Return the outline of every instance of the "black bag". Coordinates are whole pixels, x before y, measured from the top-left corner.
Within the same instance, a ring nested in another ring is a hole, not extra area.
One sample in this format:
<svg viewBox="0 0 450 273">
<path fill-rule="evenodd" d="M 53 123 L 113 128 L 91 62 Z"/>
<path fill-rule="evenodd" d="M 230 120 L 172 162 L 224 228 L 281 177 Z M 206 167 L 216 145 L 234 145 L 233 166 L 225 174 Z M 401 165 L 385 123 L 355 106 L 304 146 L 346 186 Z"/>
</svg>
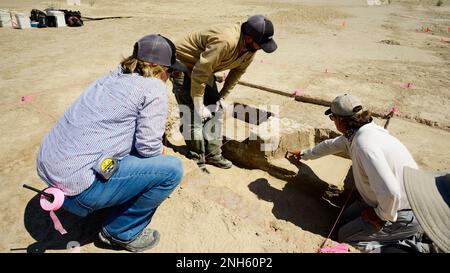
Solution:
<svg viewBox="0 0 450 273">
<path fill-rule="evenodd" d="M 57 20 L 55 16 L 47 16 L 47 26 L 50 27 L 57 27 Z"/>
<path fill-rule="evenodd" d="M 80 11 L 62 10 L 59 11 L 65 12 L 64 13 L 66 25 L 72 27 L 76 27 L 83 26 L 83 20 L 81 19 L 81 15 Z"/>
<path fill-rule="evenodd" d="M 48 22 L 46 13 L 40 10 L 36 9 L 32 9 L 30 19 L 33 22 L 38 22 L 38 28 L 44 28 L 48 26 Z"/>
</svg>

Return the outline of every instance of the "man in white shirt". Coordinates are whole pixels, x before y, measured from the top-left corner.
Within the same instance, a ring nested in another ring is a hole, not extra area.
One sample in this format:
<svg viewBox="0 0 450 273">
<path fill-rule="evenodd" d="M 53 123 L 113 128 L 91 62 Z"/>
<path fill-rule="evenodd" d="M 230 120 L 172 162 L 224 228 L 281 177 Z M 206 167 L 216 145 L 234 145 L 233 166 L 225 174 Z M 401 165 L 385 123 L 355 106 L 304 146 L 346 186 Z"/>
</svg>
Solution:
<svg viewBox="0 0 450 273">
<path fill-rule="evenodd" d="M 346 94 L 337 97 L 332 101 L 331 106 L 325 113 L 334 122 L 336 127 L 343 135 L 333 139 L 326 140 L 312 148 L 298 152 L 293 152 L 295 158 L 307 160 L 314 159 L 327 155 L 342 152 L 348 153 L 352 160 L 352 169 L 356 188 L 361 198 L 353 203 L 345 210 L 343 215 L 345 223 L 338 232 L 338 239 L 367 250 L 369 246 L 398 241 L 412 236 L 421 230 L 416 218 L 412 211 L 405 192 L 403 180 L 403 170 L 405 166 L 417 169 L 417 164 L 405 146 L 396 138 L 389 134 L 387 130 L 373 123 L 370 111 L 364 110 L 359 99 L 351 95 Z"/>
</svg>

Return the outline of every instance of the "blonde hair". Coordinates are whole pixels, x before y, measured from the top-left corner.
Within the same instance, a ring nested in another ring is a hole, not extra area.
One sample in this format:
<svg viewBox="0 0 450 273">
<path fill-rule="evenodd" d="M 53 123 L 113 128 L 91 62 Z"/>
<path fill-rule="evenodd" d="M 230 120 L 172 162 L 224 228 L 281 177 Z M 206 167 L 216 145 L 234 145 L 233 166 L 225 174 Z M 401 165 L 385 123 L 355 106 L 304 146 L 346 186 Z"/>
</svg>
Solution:
<svg viewBox="0 0 450 273">
<path fill-rule="evenodd" d="M 121 66 L 124 74 L 138 73 L 140 75 L 144 77 L 153 77 L 158 78 L 162 80 L 162 75 L 169 69 L 167 68 L 157 64 L 152 63 L 139 60 L 133 56 L 129 56 L 129 57 L 124 59 L 121 63 Z"/>
</svg>

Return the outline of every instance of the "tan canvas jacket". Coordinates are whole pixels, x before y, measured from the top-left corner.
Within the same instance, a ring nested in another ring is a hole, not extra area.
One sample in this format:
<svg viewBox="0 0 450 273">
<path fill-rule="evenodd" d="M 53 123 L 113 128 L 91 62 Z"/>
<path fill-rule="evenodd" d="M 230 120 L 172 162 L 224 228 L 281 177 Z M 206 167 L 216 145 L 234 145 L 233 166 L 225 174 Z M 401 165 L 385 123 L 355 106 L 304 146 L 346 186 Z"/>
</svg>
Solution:
<svg viewBox="0 0 450 273">
<path fill-rule="evenodd" d="M 227 93 L 234 87 L 253 59 L 255 54 L 247 51 L 243 53 L 240 50 L 243 44 L 243 38 L 241 35 L 241 28 L 242 22 L 231 25 L 219 25 L 203 31 L 195 32 L 190 33 L 182 39 L 176 42 L 177 52 L 177 58 L 187 66 L 190 72 L 191 82 L 191 97 L 203 96 L 206 84 L 211 85 L 214 73 L 230 69 L 230 71 L 224 83 L 221 93 Z"/>
</svg>

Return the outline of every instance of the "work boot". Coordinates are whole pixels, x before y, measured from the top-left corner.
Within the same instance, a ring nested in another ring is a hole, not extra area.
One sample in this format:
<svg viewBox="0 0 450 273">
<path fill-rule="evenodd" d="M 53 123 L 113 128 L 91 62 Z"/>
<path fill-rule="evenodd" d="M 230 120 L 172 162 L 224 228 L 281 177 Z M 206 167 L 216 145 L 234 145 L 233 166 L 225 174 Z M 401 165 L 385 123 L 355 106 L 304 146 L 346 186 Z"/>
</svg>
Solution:
<svg viewBox="0 0 450 273">
<path fill-rule="evenodd" d="M 118 246 L 132 252 L 140 252 L 152 248 L 157 245 L 160 239 L 160 235 L 157 230 L 149 229 L 144 229 L 135 239 L 130 242 L 126 243 L 117 240 L 108 235 L 101 230 L 99 234 L 99 239 L 104 243 L 113 246 Z"/>
<path fill-rule="evenodd" d="M 215 155 L 217 156 L 207 157 L 206 158 L 206 164 L 214 165 L 215 166 L 220 168 L 227 169 L 231 168 L 233 166 L 232 162 L 226 159 L 221 155 Z"/>
</svg>

